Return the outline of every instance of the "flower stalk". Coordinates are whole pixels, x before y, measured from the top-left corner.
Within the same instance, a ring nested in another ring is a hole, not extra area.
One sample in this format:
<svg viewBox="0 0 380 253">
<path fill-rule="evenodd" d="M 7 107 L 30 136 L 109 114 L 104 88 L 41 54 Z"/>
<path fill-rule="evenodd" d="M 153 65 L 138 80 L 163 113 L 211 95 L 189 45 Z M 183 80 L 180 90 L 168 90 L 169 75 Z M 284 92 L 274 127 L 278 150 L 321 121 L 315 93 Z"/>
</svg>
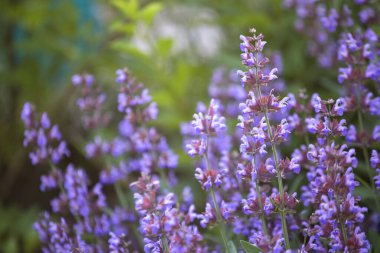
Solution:
<svg viewBox="0 0 380 253">
<path fill-rule="evenodd" d="M 274 140 L 270 122 L 268 115 L 268 108 L 264 106 L 264 113 L 265 121 L 267 125 L 268 132 L 270 137 L 270 141 L 273 155 L 275 162 L 276 169 L 277 173 L 277 180 L 280 193 L 281 203 L 280 209 L 279 210 L 281 217 L 282 228 L 285 244 L 286 249 L 290 249 L 290 245 L 287 226 L 286 221 L 285 207 L 284 200 L 284 189 L 282 179 L 282 174 L 279 168 L 279 160 L 276 148 L 274 142 Z M 261 91 L 260 84 L 256 84 L 257 90 L 259 97 L 260 100 L 262 100 L 262 96 Z M 256 67 L 256 76 L 258 71 Z M 258 57 L 256 53 L 256 57 L 258 60 Z"/>
</svg>

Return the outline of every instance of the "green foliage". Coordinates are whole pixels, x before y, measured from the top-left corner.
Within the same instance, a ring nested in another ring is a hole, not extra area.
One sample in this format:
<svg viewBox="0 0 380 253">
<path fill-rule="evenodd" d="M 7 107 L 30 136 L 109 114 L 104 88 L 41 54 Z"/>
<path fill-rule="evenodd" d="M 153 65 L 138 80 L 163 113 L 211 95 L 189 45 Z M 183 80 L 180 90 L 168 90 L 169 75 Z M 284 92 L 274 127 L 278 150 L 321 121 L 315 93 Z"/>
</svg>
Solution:
<svg viewBox="0 0 380 253">
<path fill-rule="evenodd" d="M 139 22 L 143 22 L 147 24 L 151 24 L 154 18 L 158 12 L 162 10 L 163 4 L 159 2 L 153 2 L 149 3 L 143 7 L 139 6 L 139 0 L 131 0 L 127 1 L 121 0 L 112 0 L 111 2 L 113 6 L 117 8 L 121 12 L 123 16 L 127 21 L 119 20 L 115 21 L 112 26 L 112 31 L 122 32 L 128 34 L 132 34 L 136 32 L 136 28 Z"/>
<path fill-rule="evenodd" d="M 243 240 L 241 240 L 240 243 L 243 248 L 244 249 L 246 253 L 260 253 L 261 251 L 261 249 L 260 249 L 248 242 Z"/>
<path fill-rule="evenodd" d="M 27 210 L 23 210 L 19 208 L 15 207 L 6 208 L 2 207 L 0 210 L 0 238 L 2 238 L 2 242 L 0 245 L 0 251 L 9 253 L 26 252 L 32 252 L 37 249 L 38 245 L 38 237 L 36 232 L 32 229 L 32 225 L 34 221 L 38 215 L 38 210 L 35 208 L 31 208 Z"/>
<path fill-rule="evenodd" d="M 372 243 L 372 251 L 370 252 L 380 252 L 380 243 L 378 243 L 380 240 L 380 236 L 378 232 L 374 231 L 369 231 L 368 234 L 368 238 L 371 242 L 375 242 L 377 243 Z"/>
<path fill-rule="evenodd" d="M 237 253 L 237 250 L 235 245 L 233 241 L 229 241 L 228 243 L 228 247 L 229 253 Z"/>
</svg>

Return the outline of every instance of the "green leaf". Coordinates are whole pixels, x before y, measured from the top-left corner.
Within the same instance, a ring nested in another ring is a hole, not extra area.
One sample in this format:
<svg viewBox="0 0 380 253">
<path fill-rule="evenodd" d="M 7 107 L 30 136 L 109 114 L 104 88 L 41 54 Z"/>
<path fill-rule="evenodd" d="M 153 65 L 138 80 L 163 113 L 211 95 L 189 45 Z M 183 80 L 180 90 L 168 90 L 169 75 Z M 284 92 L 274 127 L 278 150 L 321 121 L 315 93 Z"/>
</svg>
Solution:
<svg viewBox="0 0 380 253">
<path fill-rule="evenodd" d="M 162 10 L 163 6 L 162 3 L 154 2 L 152 2 L 144 7 L 140 12 L 139 14 L 142 19 L 147 23 L 150 24 L 158 12 Z"/>
<path fill-rule="evenodd" d="M 356 196 L 360 196 L 362 200 L 365 200 L 374 199 L 378 198 L 378 196 L 376 192 L 375 192 L 371 189 L 369 189 L 363 186 L 359 186 L 354 189 L 354 195 Z"/>
<path fill-rule="evenodd" d="M 305 178 L 305 176 L 301 174 L 302 175 L 300 175 L 296 177 L 295 178 L 292 182 L 290 187 L 289 192 L 295 192 L 299 189 L 303 182 Z"/>
<path fill-rule="evenodd" d="M 131 43 L 119 40 L 112 43 L 111 46 L 113 48 L 116 50 L 126 53 L 130 55 L 135 56 L 141 59 L 145 57 L 146 57 L 144 53 L 137 48 L 136 47 L 136 46 Z"/>
<path fill-rule="evenodd" d="M 243 248 L 244 249 L 246 253 L 260 253 L 261 251 L 261 249 L 257 247 L 246 241 L 242 240 L 240 240 L 240 243 Z"/>
<path fill-rule="evenodd" d="M 138 11 L 138 1 L 136 0 L 131 0 L 127 1 L 123 0 L 112 0 L 112 2 L 111 3 L 123 13 L 126 17 L 131 19 L 134 20 L 136 19 Z"/>
<path fill-rule="evenodd" d="M 136 24 L 133 22 L 129 23 L 116 21 L 117 22 L 113 22 L 110 26 L 110 30 L 113 32 L 123 33 L 128 34 L 132 34 L 135 32 L 136 28 Z"/>
<path fill-rule="evenodd" d="M 170 54 L 173 44 L 173 40 L 169 38 L 162 38 L 157 41 L 157 48 L 160 55 L 164 56 L 168 56 Z"/>
<path fill-rule="evenodd" d="M 231 253 L 237 253 L 237 250 L 233 242 L 233 241 L 230 240 L 228 243 L 228 252 Z"/>
</svg>

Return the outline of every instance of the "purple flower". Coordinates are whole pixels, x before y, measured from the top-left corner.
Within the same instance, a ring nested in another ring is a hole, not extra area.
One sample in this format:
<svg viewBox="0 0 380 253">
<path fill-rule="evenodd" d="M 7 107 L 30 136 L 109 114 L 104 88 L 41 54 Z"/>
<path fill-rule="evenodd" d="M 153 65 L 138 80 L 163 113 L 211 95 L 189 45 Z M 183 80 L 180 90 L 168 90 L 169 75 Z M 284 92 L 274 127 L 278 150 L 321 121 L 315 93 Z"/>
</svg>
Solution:
<svg viewBox="0 0 380 253">
<path fill-rule="evenodd" d="M 160 240 L 155 241 L 148 238 L 144 238 L 144 251 L 148 253 L 160 253 L 161 251 Z"/>
<path fill-rule="evenodd" d="M 347 68 L 339 68 L 339 71 L 340 73 L 338 77 L 338 81 L 339 83 L 343 83 L 344 80 L 348 80 L 350 77 L 352 72 L 352 68 L 350 64 Z"/>
<path fill-rule="evenodd" d="M 203 170 L 200 168 L 196 168 L 195 173 L 195 177 L 206 191 L 207 191 L 212 187 L 220 187 L 220 186 L 222 182 L 221 180 L 223 176 L 222 171 L 214 170 L 213 169 Z"/>
<path fill-rule="evenodd" d="M 344 99 L 342 98 L 338 98 L 336 101 L 335 105 L 334 105 L 333 109 L 336 113 L 337 115 L 342 116 L 344 111 L 346 110 L 346 103 Z"/>
<path fill-rule="evenodd" d="M 62 136 L 57 125 L 55 125 L 51 128 L 49 136 L 51 139 L 60 140 L 61 140 Z"/>
<path fill-rule="evenodd" d="M 63 175 L 62 174 L 59 170 L 53 170 L 47 175 L 42 175 L 41 178 L 41 183 L 40 187 L 41 191 L 45 191 L 48 189 L 52 189 L 56 188 L 61 184 L 62 184 Z"/>
<path fill-rule="evenodd" d="M 74 87 L 75 86 L 81 86 L 79 85 L 87 86 L 91 86 L 93 84 L 94 80 L 93 76 L 88 74 L 80 74 L 82 75 L 77 74 L 75 75 L 73 75 L 71 80 Z"/>
<path fill-rule="evenodd" d="M 198 217 L 200 220 L 200 224 L 204 229 L 209 223 L 217 221 L 216 220 L 216 218 L 214 214 L 214 210 L 209 203 L 206 203 L 205 212 L 203 214 L 199 214 Z"/>
<path fill-rule="evenodd" d="M 317 119 L 313 118 L 307 118 L 305 119 L 306 125 L 306 129 L 311 133 L 316 134 L 317 132 L 317 126 L 318 122 Z"/>
<path fill-rule="evenodd" d="M 60 141 L 62 137 L 57 125 L 52 126 L 49 118 L 47 114 L 45 113 L 42 114 L 40 120 L 37 120 L 33 107 L 27 102 L 24 106 L 21 117 L 24 122 L 26 129 L 24 133 L 24 141 L 23 143 L 25 147 L 30 147 L 33 149 L 29 154 L 32 164 L 35 165 L 44 162 L 51 162 L 57 164 L 63 157 L 71 155 L 68 149 L 65 141 Z"/>
<path fill-rule="evenodd" d="M 324 116 L 323 127 L 321 131 L 325 136 L 330 135 L 328 134 L 332 131 L 331 130 L 329 127 L 330 124 L 328 119 L 329 118 L 325 117 Z"/>
<path fill-rule="evenodd" d="M 282 140 L 287 140 L 288 136 L 290 133 L 290 127 L 286 119 L 282 119 L 280 124 L 277 127 L 275 134 L 274 140 L 277 141 Z"/>
<path fill-rule="evenodd" d="M 131 136 L 134 130 L 133 126 L 129 120 L 125 118 L 119 124 L 119 132 L 122 136 L 127 137 Z"/>
<path fill-rule="evenodd" d="M 367 67 L 365 74 L 365 75 L 367 78 L 371 78 L 372 80 L 377 81 L 380 79 L 380 64 L 377 62 L 371 62 Z"/>
<path fill-rule="evenodd" d="M 200 135 L 201 138 L 196 140 L 192 140 L 191 143 L 187 144 L 186 147 L 188 155 L 189 155 L 192 157 L 194 157 L 196 155 L 202 156 L 205 152 L 207 147 L 207 136 L 203 135 Z"/>
<path fill-rule="evenodd" d="M 112 232 L 109 232 L 110 237 L 108 241 L 109 247 L 109 252 L 112 253 L 126 253 L 128 252 L 127 245 L 128 247 L 128 243 L 125 240 L 126 235 L 125 234 L 121 234 L 118 236 Z"/>
<path fill-rule="evenodd" d="M 202 113 L 194 114 L 194 120 L 192 121 L 192 125 L 197 133 L 200 134 L 217 134 L 224 131 L 226 128 L 225 122 L 225 118 L 219 115 L 219 109 L 220 105 L 214 100 L 212 99 L 210 103 L 209 109 L 205 115 Z"/>
<path fill-rule="evenodd" d="M 366 8 L 362 9 L 359 13 L 360 19 L 362 23 L 366 23 L 371 19 L 375 17 L 375 11 L 371 8 Z"/>
<path fill-rule="evenodd" d="M 370 28 L 368 28 L 365 33 L 365 36 L 368 41 L 372 43 L 376 42 L 378 41 L 378 37 L 374 31 Z"/>
<path fill-rule="evenodd" d="M 45 129 L 49 129 L 50 127 L 50 120 L 47 114 L 48 113 L 43 113 L 41 117 L 41 121 L 40 122 L 41 126 Z"/>
<path fill-rule="evenodd" d="M 321 111 L 322 107 L 321 99 L 318 94 L 314 93 L 311 99 L 311 104 L 317 114 L 318 113 Z"/>
<path fill-rule="evenodd" d="M 372 150 L 371 158 L 370 159 L 371 165 L 373 168 L 377 168 L 380 164 L 380 159 L 377 151 L 376 150 Z"/>
<path fill-rule="evenodd" d="M 117 77 L 116 80 L 117 83 L 124 83 L 128 81 L 128 73 L 126 69 L 118 69 L 116 72 Z"/>
<path fill-rule="evenodd" d="M 355 142 L 357 139 L 357 134 L 356 129 L 354 125 L 350 125 L 347 132 L 346 136 L 346 140 L 349 142 Z"/>
<path fill-rule="evenodd" d="M 376 125 L 373 130 L 372 135 L 372 139 L 376 141 L 380 142 L 380 125 Z"/>
<path fill-rule="evenodd" d="M 88 193 L 88 187 L 87 189 L 88 182 L 88 178 L 85 172 L 82 169 L 76 170 L 72 164 L 69 164 L 66 170 L 66 173 L 64 177 L 64 185 L 69 202 L 70 207 L 70 211 L 75 215 L 80 215 L 84 217 L 88 216 L 90 212 L 90 208 L 87 201 Z"/>
<path fill-rule="evenodd" d="M 290 161 L 289 169 L 295 173 L 298 174 L 300 173 L 301 166 L 300 165 L 298 159 L 294 158 L 293 157 Z"/>
<path fill-rule="evenodd" d="M 177 167 L 178 163 L 178 157 L 173 151 L 169 150 L 165 151 L 167 152 L 162 152 L 159 158 L 158 162 L 158 166 L 161 168 L 167 168 L 172 169 Z"/>
<path fill-rule="evenodd" d="M 74 87 L 75 86 L 79 86 L 82 82 L 82 77 L 78 74 L 74 75 L 73 75 L 71 80 Z"/>
<path fill-rule="evenodd" d="M 368 106 L 369 112 L 373 115 L 375 115 L 380 116 L 380 97 L 376 97 L 372 99 L 373 95 L 373 93 L 369 92 L 365 97 L 364 102 L 365 100 L 365 104 Z"/>
<path fill-rule="evenodd" d="M 55 164 L 57 164 L 63 157 L 71 155 L 68 149 L 65 141 L 61 141 L 58 145 L 58 147 L 57 148 L 52 150 L 52 155 L 51 153 L 52 158 L 52 162 Z"/>
<path fill-rule="evenodd" d="M 346 44 L 341 44 L 338 49 L 338 60 L 342 61 L 346 59 L 349 55 L 349 52 Z"/>
<path fill-rule="evenodd" d="M 376 169 L 377 175 L 373 178 L 377 189 L 380 191 L 380 169 Z"/>
<path fill-rule="evenodd" d="M 37 136 L 37 143 L 40 148 L 46 148 L 47 141 L 47 137 L 46 137 L 44 132 L 43 129 L 39 129 Z"/>
<path fill-rule="evenodd" d="M 372 150 L 371 159 L 370 157 L 371 166 L 376 169 L 377 174 L 374 178 L 375 184 L 378 190 L 380 190 L 380 158 L 378 152 L 376 150 Z"/>
<path fill-rule="evenodd" d="M 334 32 L 336 29 L 338 25 L 338 23 L 337 21 L 339 17 L 337 11 L 333 8 L 329 10 L 331 11 L 330 12 L 328 16 L 325 16 L 325 9 L 319 9 L 320 14 L 320 20 L 324 28 L 328 30 L 330 32 Z"/>
</svg>

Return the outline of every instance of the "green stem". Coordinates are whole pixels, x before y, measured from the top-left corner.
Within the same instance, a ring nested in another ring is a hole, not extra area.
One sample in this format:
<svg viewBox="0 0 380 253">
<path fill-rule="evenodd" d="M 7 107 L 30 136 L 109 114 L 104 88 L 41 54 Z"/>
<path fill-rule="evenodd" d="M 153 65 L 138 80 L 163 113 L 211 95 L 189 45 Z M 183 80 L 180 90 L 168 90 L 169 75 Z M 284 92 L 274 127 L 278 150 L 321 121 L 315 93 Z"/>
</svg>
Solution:
<svg viewBox="0 0 380 253">
<path fill-rule="evenodd" d="M 166 236 L 162 236 L 161 238 L 161 242 L 163 246 L 164 250 L 165 253 L 170 253 L 170 252 Z"/>
<path fill-rule="evenodd" d="M 348 237 L 344 222 L 343 223 L 342 217 L 340 213 L 340 205 L 339 196 L 336 195 L 335 202 L 335 203 L 337 210 L 337 214 L 339 218 L 339 222 L 341 226 L 341 231 L 343 235 L 344 243 L 345 247 L 347 245 L 348 241 Z"/>
<path fill-rule="evenodd" d="M 278 187 L 279 187 L 281 202 L 281 207 L 279 210 L 281 217 L 282 228 L 285 242 L 285 245 L 286 249 L 290 249 L 290 245 L 287 227 L 286 220 L 284 205 L 284 189 L 283 185 L 281 172 L 279 168 L 279 161 L 276 148 L 274 144 L 273 135 L 268 114 L 268 110 L 266 106 L 264 109 L 265 122 L 266 121 L 268 131 L 270 138 L 271 145 L 274 159 L 275 159 L 275 163 L 277 174 Z M 256 84 L 260 101 L 262 96 L 261 91 L 260 84 Z M 257 67 L 256 70 L 256 77 L 258 73 Z"/>
</svg>

